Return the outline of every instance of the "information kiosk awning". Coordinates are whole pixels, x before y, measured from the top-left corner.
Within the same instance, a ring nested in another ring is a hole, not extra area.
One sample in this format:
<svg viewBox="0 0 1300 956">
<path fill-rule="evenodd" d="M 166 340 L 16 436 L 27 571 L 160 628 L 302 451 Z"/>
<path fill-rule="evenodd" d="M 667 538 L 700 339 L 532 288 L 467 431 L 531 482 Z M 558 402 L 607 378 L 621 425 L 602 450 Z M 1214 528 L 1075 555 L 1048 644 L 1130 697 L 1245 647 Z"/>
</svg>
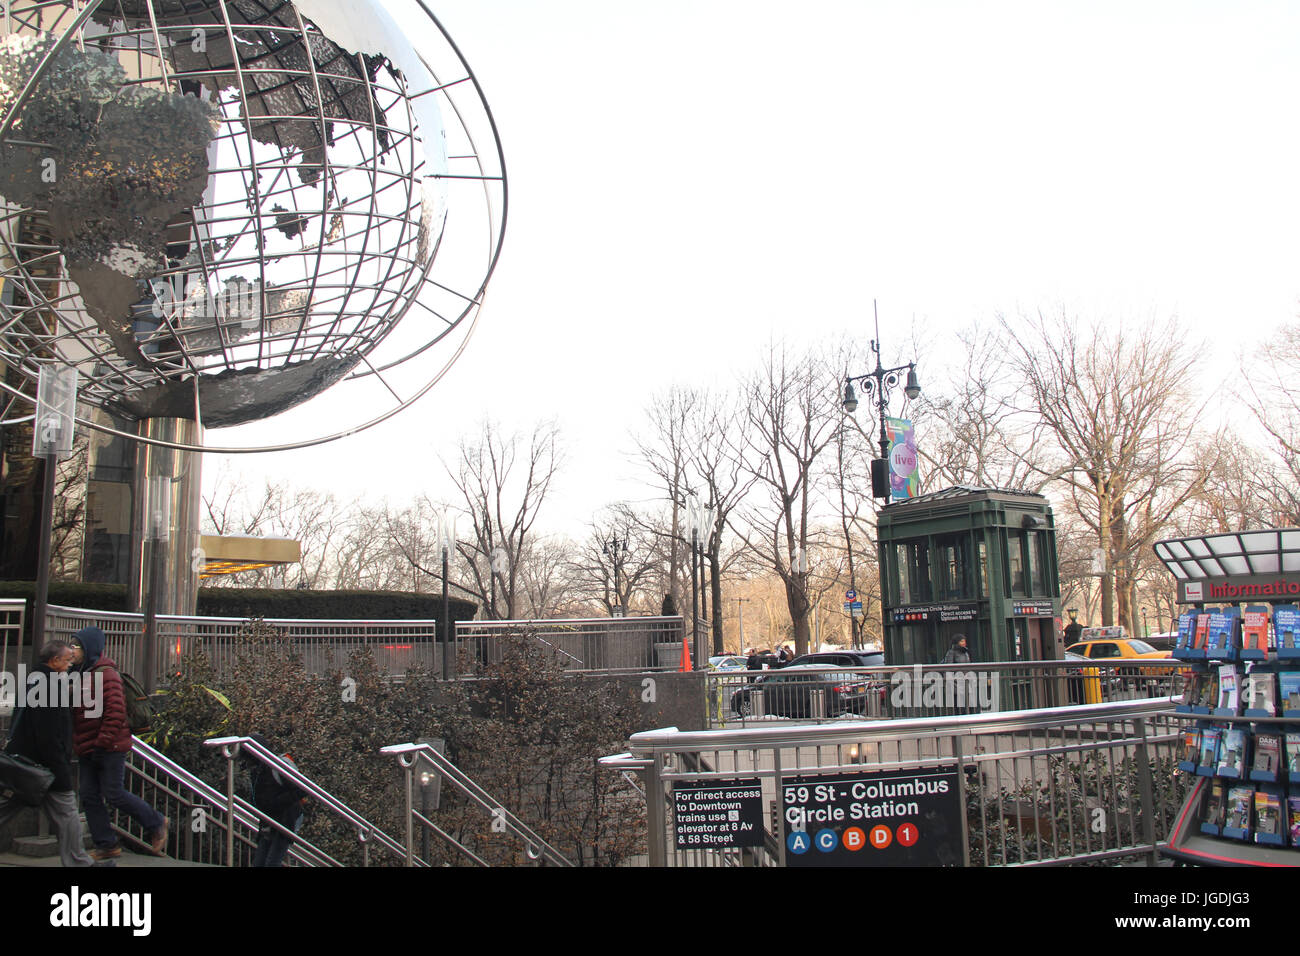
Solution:
<svg viewBox="0 0 1300 956">
<path fill-rule="evenodd" d="M 1156 554 L 1177 580 L 1179 603 L 1199 603 L 1210 600 L 1279 602 L 1300 600 L 1300 528 L 1235 532 L 1164 540 L 1153 545 Z"/>
</svg>

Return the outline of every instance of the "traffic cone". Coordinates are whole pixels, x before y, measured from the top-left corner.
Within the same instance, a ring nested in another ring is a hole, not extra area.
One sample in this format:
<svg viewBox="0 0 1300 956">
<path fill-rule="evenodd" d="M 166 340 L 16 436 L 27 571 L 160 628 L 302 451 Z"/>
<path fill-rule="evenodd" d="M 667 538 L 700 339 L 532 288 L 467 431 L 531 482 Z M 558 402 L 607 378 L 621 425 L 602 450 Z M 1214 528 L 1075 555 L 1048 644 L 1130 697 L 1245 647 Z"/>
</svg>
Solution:
<svg viewBox="0 0 1300 956">
<path fill-rule="evenodd" d="M 692 666 L 689 643 L 689 641 L 684 635 L 683 642 L 683 647 L 682 651 L 680 672 L 686 673 L 692 671 Z"/>
</svg>

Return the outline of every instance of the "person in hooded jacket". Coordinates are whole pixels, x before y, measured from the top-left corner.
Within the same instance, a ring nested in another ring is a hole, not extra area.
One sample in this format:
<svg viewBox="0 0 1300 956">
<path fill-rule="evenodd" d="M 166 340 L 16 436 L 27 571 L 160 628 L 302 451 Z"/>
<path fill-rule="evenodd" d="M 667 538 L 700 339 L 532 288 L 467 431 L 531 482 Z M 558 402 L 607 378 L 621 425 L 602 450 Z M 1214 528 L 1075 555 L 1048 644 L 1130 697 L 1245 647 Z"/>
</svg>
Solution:
<svg viewBox="0 0 1300 956">
<path fill-rule="evenodd" d="M 83 832 L 78 811 L 72 764 L 73 744 L 71 701 L 55 699 L 51 693 L 40 707 L 30 704 L 16 709 L 6 752 L 23 756 L 43 766 L 53 774 L 53 782 L 41 805 L 57 836 L 62 865 L 66 867 L 90 867 L 94 862 L 83 847 Z M 38 663 L 29 677 L 29 685 L 42 680 L 50 687 L 52 674 L 65 673 L 73 665 L 74 653 L 70 644 L 56 640 L 45 643 L 38 653 Z M 0 797 L 0 829 L 8 823 L 27 806 L 18 800 Z"/>
<path fill-rule="evenodd" d="M 268 817 L 295 834 L 298 830 L 304 816 L 304 807 L 308 801 L 307 794 L 281 775 L 279 771 L 264 764 L 250 756 L 248 760 L 255 807 Z M 257 845 L 252 867 L 282 867 L 293 839 L 266 821 L 259 829 Z M 269 751 L 274 752 L 270 742 L 262 735 L 254 733 L 249 737 Z M 280 754 L 280 759 L 290 766 L 296 766 L 290 754 Z"/>
<path fill-rule="evenodd" d="M 953 637 L 950 648 L 942 660 L 941 664 L 971 664 L 971 656 L 968 648 L 966 635 L 958 633 Z"/>
<path fill-rule="evenodd" d="M 97 672 L 102 674 L 102 699 L 97 716 L 90 716 L 83 707 L 73 706 L 74 743 L 80 766 L 80 789 L 82 804 L 95 846 L 90 856 L 101 861 L 120 856 L 122 850 L 110 820 L 109 807 L 125 812 L 139 823 L 153 852 L 161 855 L 166 843 L 170 821 L 147 803 L 126 790 L 124 784 L 126 759 L 133 746 L 122 680 L 115 662 L 104 653 L 106 638 L 101 628 L 90 626 L 75 633 L 72 638 L 77 667 L 91 680 Z"/>
</svg>

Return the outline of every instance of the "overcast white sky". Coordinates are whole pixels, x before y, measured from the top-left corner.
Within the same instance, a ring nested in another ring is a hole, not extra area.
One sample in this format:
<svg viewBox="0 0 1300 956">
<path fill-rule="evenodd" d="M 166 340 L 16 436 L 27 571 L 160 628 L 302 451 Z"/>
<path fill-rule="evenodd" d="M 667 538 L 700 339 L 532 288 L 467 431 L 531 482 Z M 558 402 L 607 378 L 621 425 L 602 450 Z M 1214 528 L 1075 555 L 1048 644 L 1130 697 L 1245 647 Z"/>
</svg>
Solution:
<svg viewBox="0 0 1300 956">
<path fill-rule="evenodd" d="M 772 335 L 800 345 L 853 336 L 866 346 L 873 298 L 879 302 L 886 363 L 901 362 L 914 324 L 935 344 L 973 320 L 1051 309 L 1139 324 L 1175 315 L 1217 350 L 1270 331 L 1296 315 L 1300 298 L 1300 5 L 1293 3 L 976 2 L 658 2 L 428 0 L 479 78 L 503 136 L 510 191 L 509 224 L 478 332 L 454 370 L 423 401 L 385 425 L 311 451 L 238 458 L 233 464 L 257 482 L 263 476 L 396 502 L 447 488 L 437 461 L 485 415 L 523 430 L 540 418 L 557 419 L 569 454 L 542 525 L 576 534 L 599 506 L 645 494 L 627 457 L 651 396 L 675 383 L 730 388 Z M 209 432 L 210 445 L 254 444 L 332 430 L 311 406 L 253 427 Z M 204 467 L 209 487 L 225 459 L 210 455 Z M 943 387 L 923 366 L 922 385 Z"/>
</svg>

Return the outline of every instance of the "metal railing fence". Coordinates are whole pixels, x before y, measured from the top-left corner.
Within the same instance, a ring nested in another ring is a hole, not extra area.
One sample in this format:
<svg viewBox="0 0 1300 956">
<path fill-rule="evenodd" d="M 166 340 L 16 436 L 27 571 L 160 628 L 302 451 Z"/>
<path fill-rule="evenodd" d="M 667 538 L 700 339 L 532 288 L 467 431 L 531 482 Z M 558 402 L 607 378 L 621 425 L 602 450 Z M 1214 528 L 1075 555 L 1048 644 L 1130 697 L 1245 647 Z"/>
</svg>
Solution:
<svg viewBox="0 0 1300 956">
<path fill-rule="evenodd" d="M 784 722 L 727 730 L 682 732 L 672 728 L 633 735 L 627 753 L 601 759 L 606 770 L 637 774 L 646 791 L 650 866 L 785 866 L 791 826 L 782 811 L 784 781 L 885 771 L 956 770 L 961 804 L 961 835 L 954 838 L 952 864 L 974 866 L 1097 864 L 1136 858 L 1152 864 L 1187 791 L 1186 776 L 1175 771 L 1180 729 L 1172 717 L 1175 700 L 1166 698 L 1060 708 L 1044 711 L 814 724 Z M 763 845 L 748 849 L 678 848 L 673 811 L 674 786 L 704 783 L 718 786 L 757 779 L 762 790 Z"/>
<path fill-rule="evenodd" d="M 523 638 L 553 652 L 557 661 L 566 670 L 608 672 L 658 670 L 674 671 L 681 668 L 684 620 L 679 617 L 627 617 L 621 618 L 486 621 L 457 622 L 455 629 L 462 671 L 473 671 L 500 662 L 510 639 Z M 699 659 L 692 656 L 692 667 Z"/>
<path fill-rule="evenodd" d="M 417 826 L 424 827 L 450 843 L 476 865 L 486 866 L 490 865 L 450 836 L 415 806 L 415 769 L 419 764 L 426 765 L 470 802 L 488 813 L 494 831 L 513 835 L 525 844 L 525 854 L 528 859 L 562 867 L 574 866 L 569 860 L 450 761 L 429 744 L 406 743 L 383 747 L 380 752 L 395 757 L 405 774 L 406 854 L 409 866 L 420 859 L 415 849 L 415 831 Z"/>
<path fill-rule="evenodd" d="M 566 670 L 607 672 L 680 669 L 684 620 L 679 617 L 634 617 L 535 621 L 458 622 L 455 626 L 457 671 L 469 675 L 502 660 L 508 638 L 523 637 L 552 652 Z M 308 674 L 323 675 L 346 666 L 352 652 L 369 647 L 382 674 L 399 677 L 415 666 L 437 675 L 442 670 L 442 647 L 437 638 L 439 625 L 436 620 L 345 620 L 266 619 L 260 623 L 280 639 L 291 641 Z M 231 666 L 251 625 L 247 619 L 159 615 L 154 665 L 161 685 L 178 670 L 181 659 L 202 650 L 219 674 Z M 50 605 L 46 625 L 48 636 L 66 638 L 85 626 L 99 626 L 106 634 L 106 653 L 127 673 L 144 673 L 142 614 L 81 609 Z M 702 659 L 692 656 L 693 667 Z"/>
<path fill-rule="evenodd" d="M 1036 709 L 1171 696 L 1182 693 L 1183 673 L 1178 662 L 1133 660 L 1088 662 L 1052 661 L 905 666 L 789 668 L 760 671 L 708 671 L 704 676 L 706 722 L 709 727 L 745 725 L 779 718 L 822 721 L 844 719 L 894 719 Z"/>
<path fill-rule="evenodd" d="M 441 668 L 440 646 L 435 639 L 438 623 L 430 620 L 317 620 L 267 619 L 261 623 L 279 639 L 290 641 L 301 656 L 306 673 L 323 675 L 346 666 L 351 653 L 364 647 L 370 647 L 383 674 L 401 674 L 418 665 L 433 672 Z M 247 619 L 159 615 L 155 665 L 160 684 L 178 670 L 181 658 L 202 651 L 219 673 L 230 667 L 251 629 Z M 99 626 L 106 634 L 106 652 L 126 673 L 143 674 L 143 615 L 131 613 L 99 611 L 50 606 L 46 632 L 52 637 L 68 637 L 83 626 Z"/>
</svg>

